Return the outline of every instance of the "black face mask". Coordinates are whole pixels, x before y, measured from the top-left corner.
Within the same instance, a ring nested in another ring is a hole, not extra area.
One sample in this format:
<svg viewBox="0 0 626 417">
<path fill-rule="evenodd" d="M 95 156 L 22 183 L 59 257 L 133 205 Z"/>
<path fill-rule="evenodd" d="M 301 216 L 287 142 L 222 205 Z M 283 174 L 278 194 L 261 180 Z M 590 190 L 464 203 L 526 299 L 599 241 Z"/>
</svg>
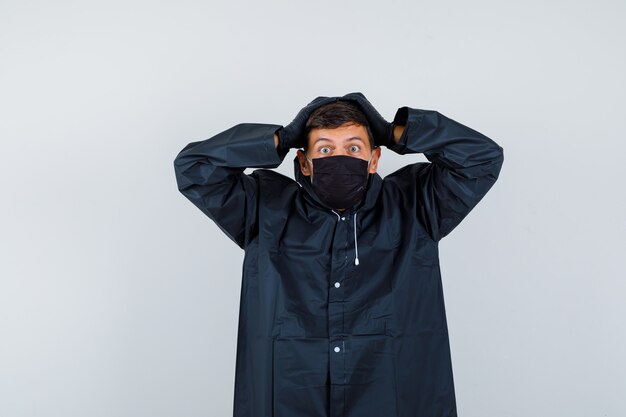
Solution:
<svg viewBox="0 0 626 417">
<path fill-rule="evenodd" d="M 366 189 L 369 176 L 369 166 L 371 159 L 368 161 L 355 157 L 341 155 L 328 157 L 316 158 L 309 162 L 314 165 L 313 173 L 311 177 L 311 183 L 314 190 L 318 197 L 327 205 L 335 209 L 343 209 L 351 207 L 361 201 Z"/>
</svg>

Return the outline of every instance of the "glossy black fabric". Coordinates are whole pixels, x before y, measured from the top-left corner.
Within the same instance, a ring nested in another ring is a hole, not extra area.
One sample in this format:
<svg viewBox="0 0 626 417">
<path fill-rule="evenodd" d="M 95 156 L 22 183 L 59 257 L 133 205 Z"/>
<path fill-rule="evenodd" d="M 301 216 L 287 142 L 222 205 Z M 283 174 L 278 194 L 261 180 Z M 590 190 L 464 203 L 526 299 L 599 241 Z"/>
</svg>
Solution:
<svg viewBox="0 0 626 417">
<path fill-rule="evenodd" d="M 174 160 L 178 189 L 221 228 L 228 237 L 245 250 L 237 346 L 234 407 L 234 417 L 451 417 L 457 415 L 448 335 L 438 255 L 438 242 L 455 228 L 496 182 L 503 162 L 503 148 L 484 135 L 435 111 L 410 108 L 408 120 L 400 142 L 390 148 L 400 154 L 423 153 L 429 161 L 409 164 L 382 179 L 378 174 L 371 176 L 363 202 L 341 215 L 320 203 L 294 161 L 295 180 L 268 169 L 258 169 L 248 175 L 242 173 L 246 167 L 273 168 L 282 163 L 273 143 L 273 134 L 281 125 L 241 123 L 208 139 L 187 144 Z M 361 262 L 355 265 L 356 251 Z"/>
</svg>

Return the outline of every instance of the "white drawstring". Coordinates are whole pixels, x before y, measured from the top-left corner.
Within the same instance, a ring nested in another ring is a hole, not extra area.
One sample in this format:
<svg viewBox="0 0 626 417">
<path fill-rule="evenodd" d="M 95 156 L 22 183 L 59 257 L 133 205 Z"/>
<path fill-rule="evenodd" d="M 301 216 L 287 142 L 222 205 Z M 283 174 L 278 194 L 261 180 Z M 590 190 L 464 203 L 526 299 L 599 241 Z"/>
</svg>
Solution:
<svg viewBox="0 0 626 417">
<path fill-rule="evenodd" d="M 355 248 L 355 265 L 359 265 L 358 250 L 357 240 L 356 221 L 356 216 L 357 212 L 355 210 L 354 215 L 354 230 Z"/>
<path fill-rule="evenodd" d="M 357 212 L 355 210 L 354 215 L 354 229 L 355 249 L 355 262 L 354 260 L 355 265 L 359 265 L 358 252 L 357 236 L 356 227 L 356 214 Z M 338 219 L 339 222 L 342 218 L 338 213 L 333 210 L 331 210 L 333 213 L 337 215 Z"/>
</svg>

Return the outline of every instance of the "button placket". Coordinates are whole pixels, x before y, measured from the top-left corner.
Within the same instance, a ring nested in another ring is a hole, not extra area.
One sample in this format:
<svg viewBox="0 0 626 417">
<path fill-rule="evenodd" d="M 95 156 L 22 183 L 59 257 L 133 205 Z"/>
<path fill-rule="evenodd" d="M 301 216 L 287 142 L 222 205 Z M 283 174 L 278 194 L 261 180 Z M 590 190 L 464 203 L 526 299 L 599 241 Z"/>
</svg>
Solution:
<svg viewBox="0 0 626 417">
<path fill-rule="evenodd" d="M 336 212 L 333 213 L 336 215 L 336 227 L 332 245 L 331 268 L 328 286 L 328 332 L 329 336 L 328 343 L 330 358 L 329 364 L 330 382 L 334 390 L 346 383 L 346 376 L 345 361 L 344 352 L 345 334 L 344 311 L 345 306 L 344 301 L 344 287 L 342 283 L 345 277 L 347 266 L 346 260 L 347 256 L 347 240 L 349 233 L 349 229 L 347 220 L 350 216 L 343 216 Z M 334 411 L 339 410 L 334 407 Z"/>
</svg>

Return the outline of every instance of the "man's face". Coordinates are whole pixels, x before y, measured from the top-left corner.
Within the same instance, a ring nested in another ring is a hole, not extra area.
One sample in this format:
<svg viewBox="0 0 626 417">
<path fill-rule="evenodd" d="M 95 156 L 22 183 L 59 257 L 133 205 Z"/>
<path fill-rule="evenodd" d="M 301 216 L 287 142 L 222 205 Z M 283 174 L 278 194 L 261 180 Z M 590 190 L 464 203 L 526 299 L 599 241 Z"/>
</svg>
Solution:
<svg viewBox="0 0 626 417">
<path fill-rule="evenodd" d="M 316 158 L 320 158 L 332 156 L 343 155 L 359 158 L 367 161 L 371 159 L 369 173 L 372 174 L 376 172 L 381 150 L 377 148 L 371 151 L 366 127 L 365 126 L 354 124 L 345 124 L 333 129 L 312 129 L 309 134 L 308 141 L 308 158 L 312 160 Z M 305 154 L 302 150 L 298 150 L 297 153 L 302 174 L 309 177 L 313 171 L 313 167 L 306 158 Z"/>
</svg>

